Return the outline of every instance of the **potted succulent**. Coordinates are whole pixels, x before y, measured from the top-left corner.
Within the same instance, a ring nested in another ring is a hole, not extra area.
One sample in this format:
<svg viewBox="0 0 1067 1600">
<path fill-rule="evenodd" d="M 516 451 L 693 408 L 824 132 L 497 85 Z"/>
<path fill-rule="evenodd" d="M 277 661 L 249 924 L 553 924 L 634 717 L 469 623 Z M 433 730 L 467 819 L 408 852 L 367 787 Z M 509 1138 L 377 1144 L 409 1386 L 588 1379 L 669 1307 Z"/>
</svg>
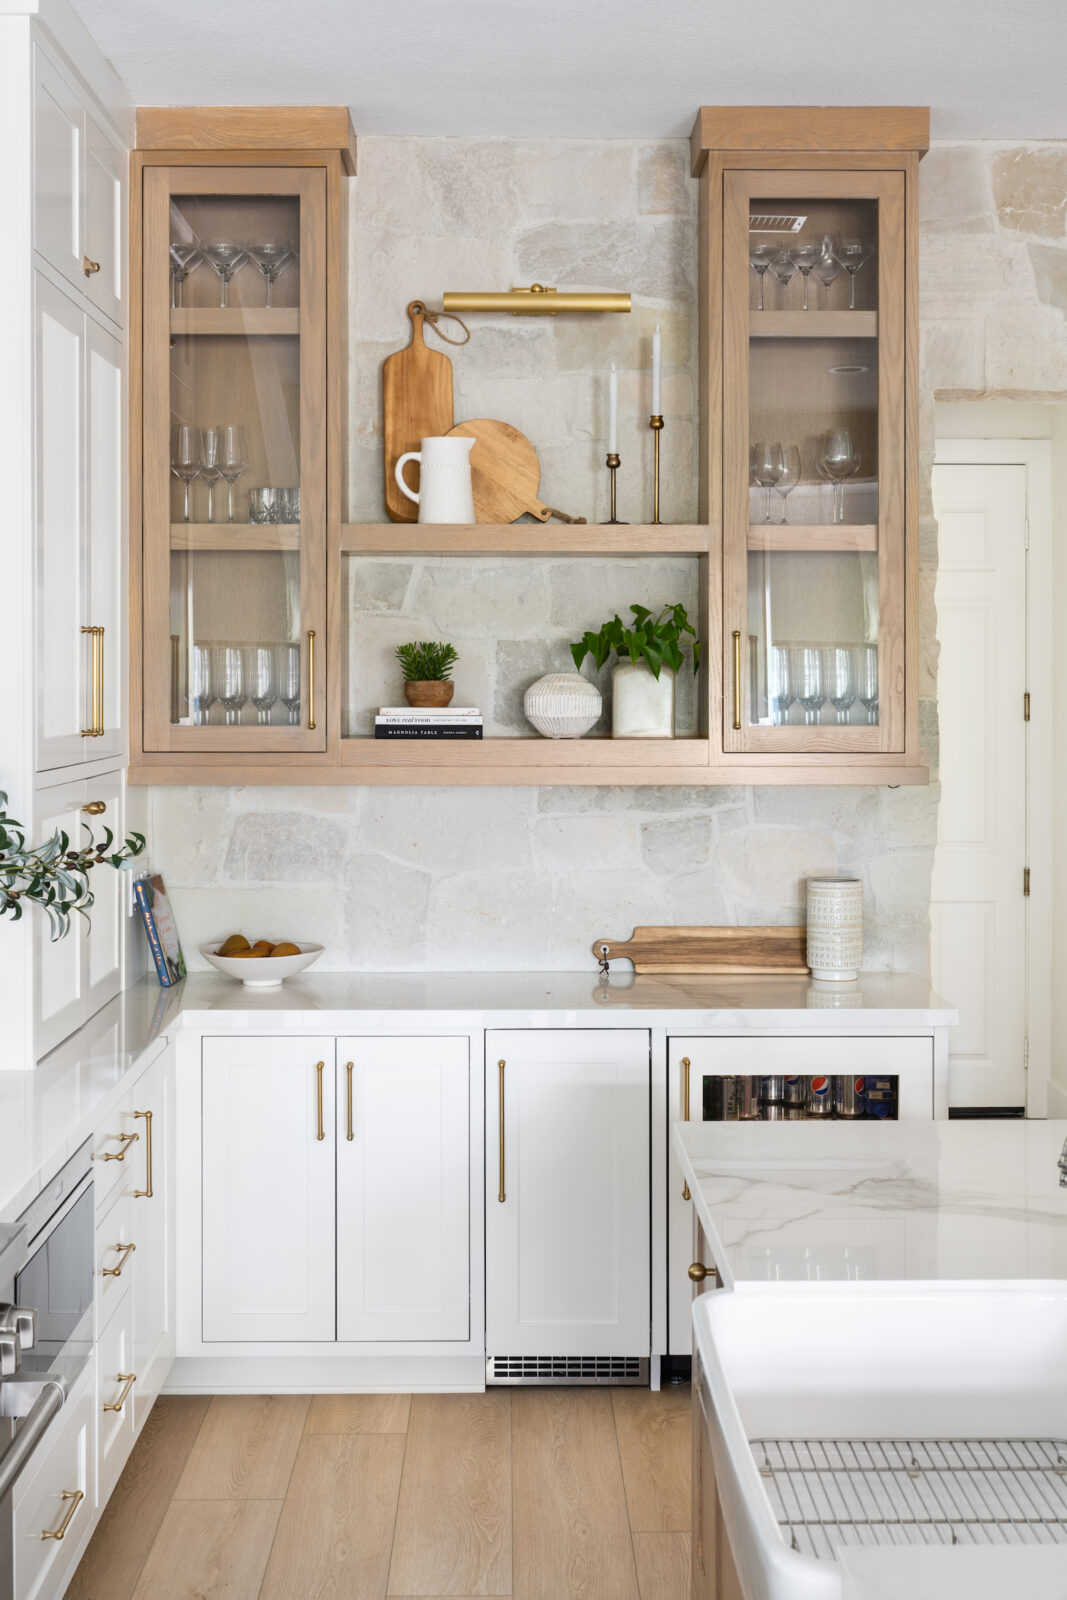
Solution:
<svg viewBox="0 0 1067 1600">
<path fill-rule="evenodd" d="M 597 632 L 588 631 L 570 649 L 577 668 L 590 653 L 599 671 L 614 653 L 618 657 L 612 680 L 612 736 L 618 738 L 673 738 L 674 732 L 675 676 L 684 664 L 684 649 L 691 648 L 693 671 L 698 670 L 701 644 L 682 604 L 665 604 L 657 615 L 642 605 L 631 604 L 632 622 L 627 626 L 617 614 Z"/>
<path fill-rule="evenodd" d="M 410 706 L 443 708 L 449 705 L 453 697 L 455 687 L 449 675 L 458 659 L 458 654 L 450 643 L 419 641 L 404 644 L 397 647 L 395 654 L 403 669 L 405 698 Z"/>
</svg>

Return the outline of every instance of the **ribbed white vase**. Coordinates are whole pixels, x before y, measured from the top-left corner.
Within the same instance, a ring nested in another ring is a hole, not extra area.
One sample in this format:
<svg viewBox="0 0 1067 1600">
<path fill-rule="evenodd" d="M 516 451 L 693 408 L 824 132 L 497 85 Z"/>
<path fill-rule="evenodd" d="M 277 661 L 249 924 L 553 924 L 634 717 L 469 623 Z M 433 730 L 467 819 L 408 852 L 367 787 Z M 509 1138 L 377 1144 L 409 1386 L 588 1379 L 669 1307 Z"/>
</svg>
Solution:
<svg viewBox="0 0 1067 1600">
<path fill-rule="evenodd" d="M 598 688 L 578 673 L 561 673 L 545 675 L 527 689 L 524 696 L 524 713 L 534 728 L 545 737 L 557 739 L 579 738 L 590 730 L 598 721 L 602 711 L 602 697 Z"/>
<path fill-rule="evenodd" d="M 841 878 L 808 879 L 807 888 L 807 961 L 814 980 L 846 982 L 857 979 L 862 964 L 863 948 L 863 888 L 861 879 Z"/>
</svg>

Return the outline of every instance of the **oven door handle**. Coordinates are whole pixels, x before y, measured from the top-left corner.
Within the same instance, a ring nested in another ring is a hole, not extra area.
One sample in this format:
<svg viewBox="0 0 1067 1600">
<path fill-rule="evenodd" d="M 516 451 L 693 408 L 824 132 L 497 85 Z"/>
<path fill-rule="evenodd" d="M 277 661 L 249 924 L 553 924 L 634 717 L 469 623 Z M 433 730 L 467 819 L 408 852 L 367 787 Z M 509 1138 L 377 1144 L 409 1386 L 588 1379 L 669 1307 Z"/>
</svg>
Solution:
<svg viewBox="0 0 1067 1600">
<path fill-rule="evenodd" d="M 28 1413 L 17 1435 L 0 1457 L 0 1501 L 8 1493 L 27 1465 L 53 1418 L 61 1409 L 65 1400 L 65 1386 L 59 1378 L 50 1378 L 45 1381 L 41 1392 Z"/>
</svg>

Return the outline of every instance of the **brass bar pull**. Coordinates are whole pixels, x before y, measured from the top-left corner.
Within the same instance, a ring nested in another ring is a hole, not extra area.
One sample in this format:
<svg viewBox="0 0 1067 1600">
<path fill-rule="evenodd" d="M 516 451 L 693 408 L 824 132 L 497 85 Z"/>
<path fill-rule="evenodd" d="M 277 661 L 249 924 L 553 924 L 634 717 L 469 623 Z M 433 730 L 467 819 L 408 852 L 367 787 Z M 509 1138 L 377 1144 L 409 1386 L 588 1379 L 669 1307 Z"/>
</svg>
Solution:
<svg viewBox="0 0 1067 1600">
<path fill-rule="evenodd" d="M 92 260 L 87 255 L 83 255 L 83 273 L 87 278 L 100 272 L 100 263 Z"/>
<path fill-rule="evenodd" d="M 103 815 L 107 810 L 106 801 L 96 800 L 87 803 L 81 807 L 82 811 L 91 816 Z"/>
<path fill-rule="evenodd" d="M 498 1203 L 506 1203 L 505 1164 L 505 1072 L 506 1062 L 502 1058 L 498 1062 L 498 1096 L 499 1106 L 498 1111 L 499 1133 L 499 1170 Z"/>
<path fill-rule="evenodd" d="M 316 1062 L 317 1088 L 317 1140 L 322 1142 L 325 1138 L 323 1100 L 323 1085 L 324 1061 Z"/>
<path fill-rule="evenodd" d="M 105 1153 L 101 1158 L 104 1162 L 113 1161 L 123 1162 L 126 1157 L 128 1145 L 139 1140 L 139 1133 L 121 1133 L 114 1137 L 123 1144 L 123 1149 L 117 1153 Z"/>
<path fill-rule="evenodd" d="M 90 642 L 90 727 L 81 729 L 81 737 L 97 737 L 100 731 L 98 694 L 99 688 L 99 656 L 100 652 L 99 637 L 100 630 L 95 626 L 83 625 L 80 630 L 83 635 L 89 635 Z"/>
<path fill-rule="evenodd" d="M 347 1141 L 352 1141 L 354 1137 L 353 1116 L 353 1074 L 354 1064 L 350 1060 L 346 1065 L 347 1083 Z"/>
<path fill-rule="evenodd" d="M 312 628 L 307 634 L 308 642 L 308 726 L 309 730 L 315 730 L 316 726 L 315 717 L 315 648 L 316 632 Z"/>
<path fill-rule="evenodd" d="M 42 1530 L 41 1535 L 42 1540 L 54 1539 L 62 1540 L 84 1496 L 84 1491 L 80 1490 L 62 1492 L 61 1498 L 64 1502 L 68 1502 L 68 1509 L 59 1527 L 54 1530 Z"/>
<path fill-rule="evenodd" d="M 130 1255 L 136 1250 L 136 1243 L 117 1243 L 111 1247 L 116 1253 L 120 1254 L 122 1258 L 118 1266 L 111 1268 L 102 1268 L 102 1276 L 121 1277 Z"/>
<path fill-rule="evenodd" d="M 151 1110 L 142 1112 L 136 1110 L 133 1114 L 135 1118 L 144 1120 L 146 1124 L 146 1188 L 142 1190 L 134 1190 L 134 1197 L 153 1198 L 153 1114 Z"/>
<path fill-rule="evenodd" d="M 733 630 L 732 636 L 733 642 L 734 669 L 733 680 L 733 721 L 732 726 L 735 731 L 740 730 L 742 726 L 742 688 L 741 681 L 742 665 L 741 634 L 740 630 Z"/>
<path fill-rule="evenodd" d="M 96 662 L 97 684 L 97 708 L 95 724 L 96 736 L 103 737 L 105 733 L 104 647 L 105 641 L 105 630 L 102 625 L 97 628 L 97 653 Z"/>
<path fill-rule="evenodd" d="M 683 1077 L 682 1098 L 682 1117 L 687 1123 L 690 1119 L 689 1103 L 691 1059 L 687 1056 L 682 1058 Z M 683 1186 L 683 1199 L 689 1201 L 691 1196 L 687 1181 Z"/>
<path fill-rule="evenodd" d="M 103 1405 L 102 1410 L 106 1412 L 121 1412 L 133 1386 L 137 1379 L 137 1374 L 121 1374 L 117 1374 L 117 1380 L 124 1385 L 117 1400 Z"/>
</svg>

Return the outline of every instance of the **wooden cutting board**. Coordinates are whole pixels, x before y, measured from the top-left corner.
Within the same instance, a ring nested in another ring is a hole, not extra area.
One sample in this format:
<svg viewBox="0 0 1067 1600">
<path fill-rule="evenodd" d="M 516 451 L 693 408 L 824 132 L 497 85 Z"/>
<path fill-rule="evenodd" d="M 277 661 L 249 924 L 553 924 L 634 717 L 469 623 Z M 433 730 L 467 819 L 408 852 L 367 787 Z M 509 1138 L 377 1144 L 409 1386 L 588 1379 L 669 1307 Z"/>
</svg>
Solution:
<svg viewBox="0 0 1067 1600">
<path fill-rule="evenodd" d="M 638 927 L 629 941 L 595 940 L 592 953 L 599 959 L 632 959 L 636 973 L 723 973 L 806 974 L 806 927 L 756 926 L 752 927 Z"/>
<path fill-rule="evenodd" d="M 567 522 L 584 522 L 585 518 L 573 518 L 541 503 L 538 497 L 540 466 L 535 447 L 521 432 L 509 424 L 491 419 L 475 419 L 450 428 L 451 435 L 473 438 L 475 442 L 471 455 L 472 482 L 476 523 L 501 524 L 513 522 L 526 513 L 544 523 L 553 515 Z"/>
<path fill-rule="evenodd" d="M 413 327 L 411 345 L 386 358 L 382 367 L 385 495 L 387 515 L 393 522 L 417 522 L 418 506 L 403 494 L 395 482 L 394 469 L 399 456 L 410 450 L 418 451 L 422 437 L 442 437 L 450 431 L 454 422 L 452 367 L 447 355 L 427 348 L 423 334 L 425 305 L 416 300 L 406 307 Z M 409 482 L 417 488 L 417 466 L 408 464 Z"/>
</svg>

